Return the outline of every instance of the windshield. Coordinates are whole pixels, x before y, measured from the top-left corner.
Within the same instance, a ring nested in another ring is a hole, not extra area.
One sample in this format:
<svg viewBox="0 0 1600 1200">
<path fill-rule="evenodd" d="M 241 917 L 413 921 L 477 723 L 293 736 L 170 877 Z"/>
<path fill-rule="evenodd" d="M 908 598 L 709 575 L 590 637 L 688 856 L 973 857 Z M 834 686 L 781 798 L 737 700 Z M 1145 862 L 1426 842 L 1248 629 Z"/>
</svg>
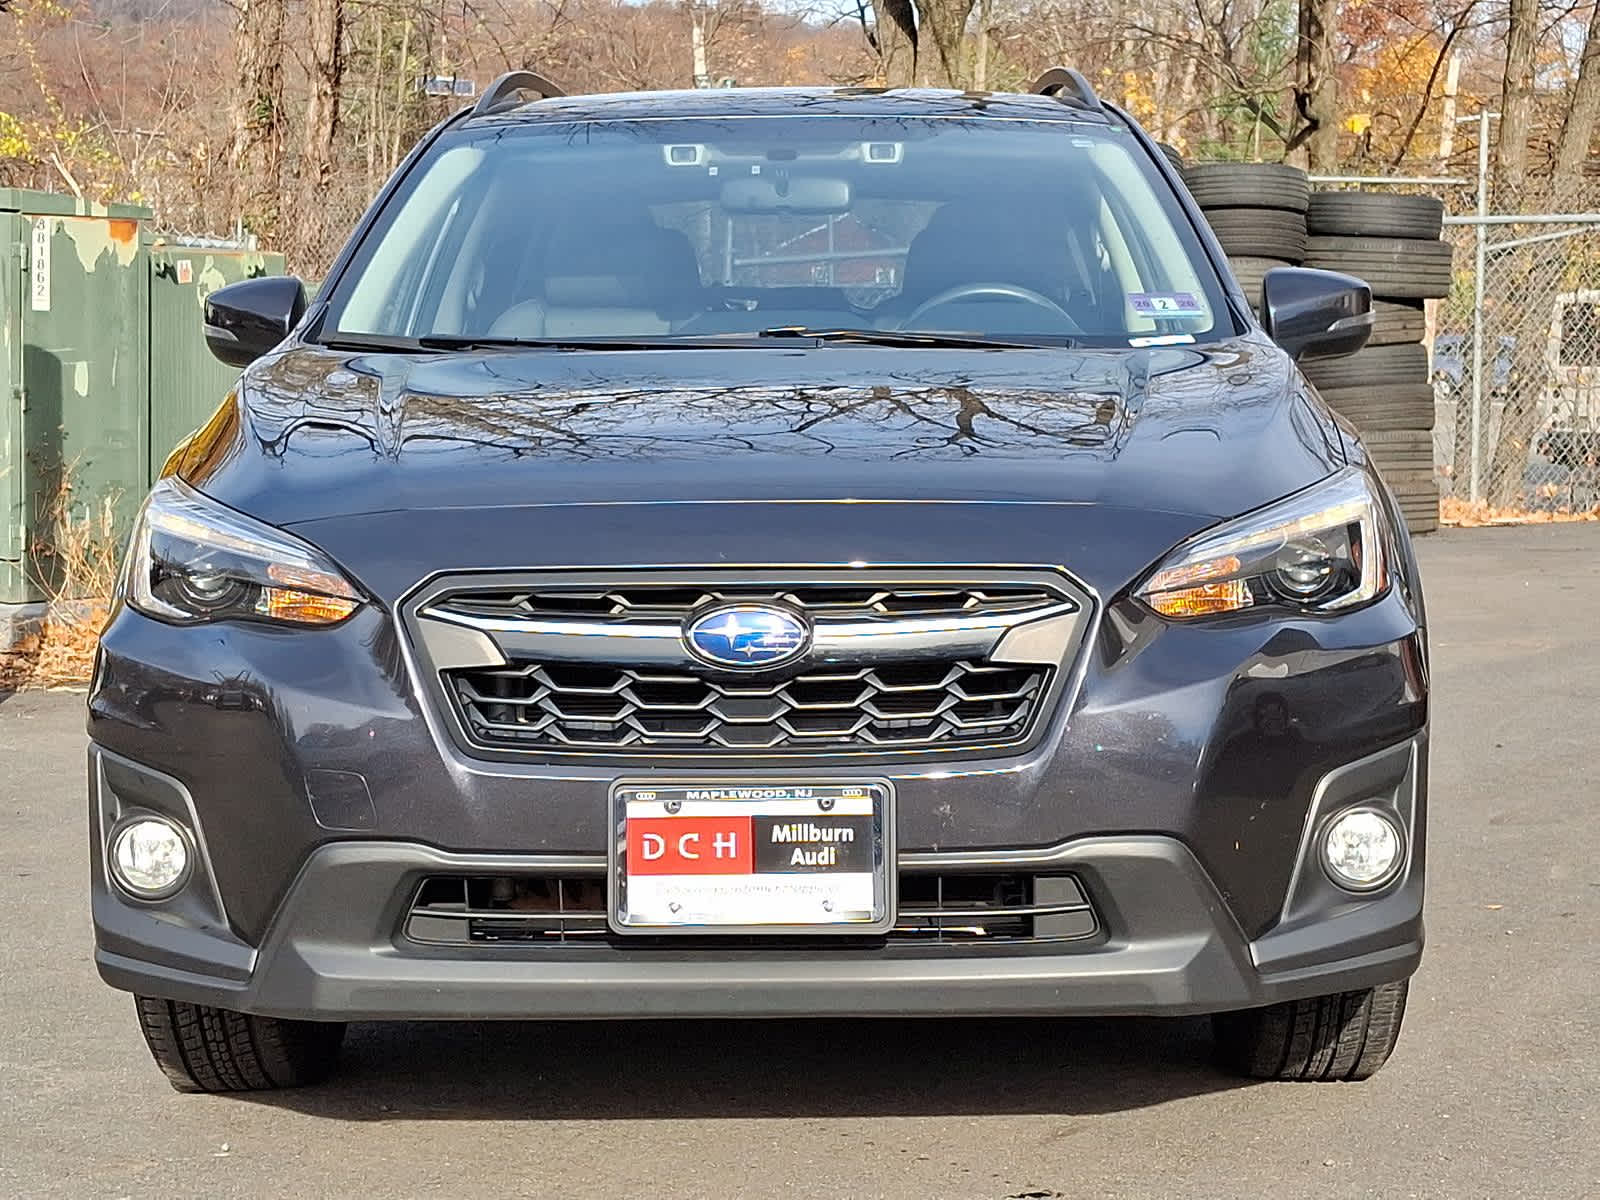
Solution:
<svg viewBox="0 0 1600 1200">
<path fill-rule="evenodd" d="M 1209 340 L 1235 332 L 1214 273 L 1168 187 L 1128 130 L 1068 122 L 922 118 L 756 117 L 494 125 L 450 133 L 404 181 L 335 288 L 321 335 L 550 340 L 617 339 L 664 342 L 803 330 L 962 335 L 1008 341 L 1122 345 Z"/>
</svg>

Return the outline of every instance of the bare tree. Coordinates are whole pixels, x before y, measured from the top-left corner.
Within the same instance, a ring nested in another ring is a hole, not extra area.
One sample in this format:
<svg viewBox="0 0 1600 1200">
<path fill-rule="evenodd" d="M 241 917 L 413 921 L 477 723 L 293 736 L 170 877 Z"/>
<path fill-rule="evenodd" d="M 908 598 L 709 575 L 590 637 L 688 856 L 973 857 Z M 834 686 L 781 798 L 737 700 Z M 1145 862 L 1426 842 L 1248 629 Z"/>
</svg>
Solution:
<svg viewBox="0 0 1600 1200">
<path fill-rule="evenodd" d="M 1568 109 L 1558 137 L 1554 158 L 1552 187 L 1554 204 L 1560 210 L 1576 189 L 1586 163 L 1600 110 L 1600 2 L 1592 12 L 1581 58 Z"/>
<path fill-rule="evenodd" d="M 1412 117 L 1392 154 L 1388 166 L 1397 169 L 1406 157 L 1428 112 L 1434 89 L 1442 70 L 1447 74 L 1444 87 L 1443 134 L 1440 145 L 1440 158 L 1449 159 L 1445 148 L 1454 131 L 1456 78 L 1461 63 L 1457 42 L 1473 16 L 1479 0 L 1466 0 L 1459 8 L 1438 10 L 1438 19 L 1433 31 L 1440 38 L 1430 71 Z"/>
<path fill-rule="evenodd" d="M 1501 113 L 1496 150 L 1497 186 L 1504 203 L 1519 204 L 1525 179 L 1531 124 L 1539 13 L 1538 0 L 1509 0 L 1505 68 L 1502 86 Z"/>
<path fill-rule="evenodd" d="M 303 118 L 303 134 L 299 170 L 300 192 L 296 235 L 301 248 L 315 247 L 322 237 L 324 220 L 317 200 L 333 176 L 335 143 L 338 130 L 344 66 L 343 39 L 344 19 L 343 0 L 307 0 L 306 12 L 309 46 L 308 91 Z"/>
<path fill-rule="evenodd" d="M 235 40 L 236 71 L 231 109 L 231 133 L 227 157 L 232 211 L 257 232 L 270 236 L 277 232 L 283 171 L 285 128 L 283 60 L 284 56 L 285 0 L 239 0 Z"/>
<path fill-rule="evenodd" d="M 858 10 L 870 44 L 878 59 L 880 76 L 889 87 L 906 87 L 915 81 L 918 52 L 916 19 L 911 0 L 871 0 L 872 22 L 869 29 L 866 24 L 864 7 Z"/>
<path fill-rule="evenodd" d="M 683 86 L 690 82 L 692 27 L 699 18 L 709 77 L 747 84 L 978 84 L 976 45 L 987 37 L 981 80 L 994 89 L 1019 88 L 1055 62 L 1076 66 L 1156 133 L 1198 157 L 1299 157 L 1320 169 L 1336 167 L 1335 154 L 1407 170 L 1438 120 L 1451 62 L 1459 61 L 1461 95 L 1494 106 L 1509 81 L 1502 177 L 1544 181 L 1546 142 L 1554 150 L 1557 179 L 1576 180 L 1600 125 L 1600 49 L 1591 0 L 1060 0 L 991 0 L 986 17 L 973 0 L 855 0 L 853 5 L 743 0 L 354 0 L 63 0 L 63 7 L 15 2 L 0 22 L 0 107 L 19 124 L 23 149 L 0 160 L 0 180 L 25 186 L 63 187 L 57 156 L 87 195 L 141 198 L 171 224 L 222 233 L 240 215 L 297 269 L 315 275 L 412 140 L 462 100 L 425 95 L 415 85 L 419 77 L 443 72 L 484 84 L 502 69 L 534 65 L 576 92 Z M 1369 118 L 1359 145 L 1342 128 L 1352 107 Z M 1563 53 L 1573 60 L 1560 97 L 1552 67 Z M 1517 109 L 1538 78 L 1538 99 Z M 205 97 L 225 97 L 222 119 Z M 1581 25 L 1591 30 L 1580 62 Z"/>
<path fill-rule="evenodd" d="M 962 56 L 961 51 L 966 26 L 976 0 L 915 0 L 919 36 L 919 51 L 917 59 L 917 75 L 920 82 L 953 87 L 963 86 Z"/>
<path fill-rule="evenodd" d="M 1338 98 L 1334 42 L 1339 12 L 1339 0 L 1301 0 L 1299 4 L 1294 98 L 1297 115 L 1304 124 L 1300 140 L 1305 164 L 1311 171 L 1330 171 L 1338 165 Z"/>
</svg>

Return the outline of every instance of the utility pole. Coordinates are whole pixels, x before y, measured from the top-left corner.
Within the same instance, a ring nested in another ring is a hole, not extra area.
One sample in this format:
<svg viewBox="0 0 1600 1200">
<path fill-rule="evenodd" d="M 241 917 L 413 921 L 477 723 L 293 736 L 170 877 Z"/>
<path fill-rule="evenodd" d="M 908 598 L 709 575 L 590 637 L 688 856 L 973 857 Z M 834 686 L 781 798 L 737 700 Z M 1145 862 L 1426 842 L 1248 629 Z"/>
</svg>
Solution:
<svg viewBox="0 0 1600 1200">
<path fill-rule="evenodd" d="M 1448 163 L 1454 152 L 1455 127 L 1457 123 L 1457 104 L 1461 59 L 1459 52 L 1454 52 L 1450 57 L 1443 86 L 1442 121 L 1438 147 L 1438 158 L 1442 166 Z"/>
<path fill-rule="evenodd" d="M 711 88 L 712 82 L 708 68 L 702 7 L 696 0 L 691 0 L 689 7 L 691 19 L 691 38 L 693 61 L 693 81 L 696 88 Z"/>
<path fill-rule="evenodd" d="M 978 22 L 973 80 L 974 91 L 987 91 L 987 62 L 989 54 L 989 40 L 990 0 L 979 0 L 978 13 Z"/>
<path fill-rule="evenodd" d="M 1474 277 L 1472 375 L 1470 433 L 1469 499 L 1475 504 L 1481 497 L 1481 477 L 1480 462 L 1484 421 L 1482 410 L 1484 398 L 1483 379 L 1483 355 L 1485 280 L 1487 257 L 1487 233 L 1489 162 L 1489 121 L 1502 117 L 1499 112 L 1483 110 L 1476 115 L 1456 118 L 1457 123 L 1476 123 L 1478 127 L 1475 268 Z"/>
</svg>

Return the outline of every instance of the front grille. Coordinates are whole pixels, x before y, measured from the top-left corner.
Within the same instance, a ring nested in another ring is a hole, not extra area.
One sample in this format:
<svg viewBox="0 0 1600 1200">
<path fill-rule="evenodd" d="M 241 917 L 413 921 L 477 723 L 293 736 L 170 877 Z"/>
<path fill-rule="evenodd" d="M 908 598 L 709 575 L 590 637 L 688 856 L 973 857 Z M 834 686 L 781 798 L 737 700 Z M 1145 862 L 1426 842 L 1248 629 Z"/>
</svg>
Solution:
<svg viewBox="0 0 1600 1200">
<path fill-rule="evenodd" d="M 844 620 L 901 619 L 1025 611 L 1055 603 L 1059 598 L 1044 588 L 1021 586 L 866 587 L 833 585 L 801 585 L 786 587 L 715 587 L 643 584 L 610 588 L 510 588 L 459 593 L 431 606 L 438 611 L 478 616 L 536 619 L 582 618 L 624 622 L 664 621 L 681 622 L 697 611 L 727 603 L 778 603 L 806 612 L 809 616 Z"/>
<path fill-rule="evenodd" d="M 447 672 L 447 681 L 473 739 L 486 744 L 525 748 L 552 747 L 616 750 L 770 751 L 949 746 L 1010 741 L 1023 734 L 1050 679 L 1049 668 L 1000 666 L 978 662 L 936 660 L 856 669 L 809 671 L 786 680 L 725 678 L 615 666 L 535 663 Z"/>
<path fill-rule="evenodd" d="M 451 631 L 473 630 L 494 644 L 506 662 L 434 660 L 437 676 L 466 746 L 483 750 L 740 760 L 754 754 L 774 757 L 1002 747 L 1024 742 L 1035 726 L 1074 647 L 1062 636 L 1056 651 L 989 660 L 1008 632 L 1082 614 L 1084 601 L 1071 587 L 1039 584 L 1022 572 L 997 572 L 994 580 L 940 579 L 955 572 L 879 572 L 841 582 L 839 571 L 794 579 L 769 570 L 721 579 L 709 571 L 678 576 L 660 572 L 629 580 L 554 572 L 499 584 L 471 579 L 443 583 L 413 609 L 425 647 L 430 631 L 446 631 L 438 643 L 454 654 Z M 775 606 L 801 617 L 811 630 L 811 648 L 795 662 L 767 669 L 732 670 L 699 660 L 684 643 L 683 630 L 700 615 L 737 603 Z"/>
<path fill-rule="evenodd" d="M 606 924 L 606 888 L 602 876 L 525 874 L 493 876 L 435 876 L 425 879 L 414 894 L 405 919 L 404 934 L 410 941 L 438 946 L 547 945 L 581 944 L 641 947 L 668 941 L 682 949 L 687 943 L 681 938 L 662 939 L 644 935 L 614 935 Z M 895 925 L 886 938 L 858 938 L 855 943 L 1037 943 L 1091 938 L 1100 931 L 1095 911 L 1076 878 L 1069 874 L 901 872 Z M 792 944 L 798 939 L 773 940 L 756 936 L 707 937 L 709 944 L 747 946 Z"/>
<path fill-rule="evenodd" d="M 415 941 L 432 944 L 517 943 L 560 942 L 597 938 L 607 933 L 604 878 L 593 876 L 526 875 L 522 876 L 436 876 L 423 880 L 412 902 L 405 925 L 406 936 Z"/>
<path fill-rule="evenodd" d="M 1067 874 L 937 874 L 907 873 L 900 876 L 896 924 L 891 937 L 935 941 L 1035 941 L 1068 940 L 1091 937 L 1099 931 L 1096 914 L 1075 877 Z"/>
</svg>

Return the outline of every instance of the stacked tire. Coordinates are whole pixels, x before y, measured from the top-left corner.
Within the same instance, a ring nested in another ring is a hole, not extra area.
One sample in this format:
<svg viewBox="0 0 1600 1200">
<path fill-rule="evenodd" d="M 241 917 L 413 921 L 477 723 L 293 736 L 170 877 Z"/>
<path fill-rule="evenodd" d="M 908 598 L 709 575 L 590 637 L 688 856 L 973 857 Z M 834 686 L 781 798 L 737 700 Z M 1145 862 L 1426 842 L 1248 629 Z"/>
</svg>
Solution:
<svg viewBox="0 0 1600 1200">
<path fill-rule="evenodd" d="M 1259 305 L 1262 281 L 1269 269 L 1299 265 L 1305 257 L 1308 237 L 1307 216 L 1310 193 L 1306 173 L 1284 164 L 1242 163 L 1215 163 L 1190 166 L 1184 172 L 1185 182 L 1229 258 L 1233 271 L 1253 309 Z"/>
<path fill-rule="evenodd" d="M 1370 456 L 1396 496 L 1413 533 L 1437 529 L 1439 496 L 1433 458 L 1434 395 L 1431 387 L 1424 301 L 1448 295 L 1451 282 L 1451 247 L 1441 240 L 1443 205 L 1436 197 L 1349 191 L 1312 193 L 1308 203 L 1306 266 L 1345 272 L 1365 280 L 1372 287 L 1376 320 L 1368 346 L 1350 358 L 1306 361 L 1301 368 L 1326 401 L 1358 427 Z"/>
</svg>

